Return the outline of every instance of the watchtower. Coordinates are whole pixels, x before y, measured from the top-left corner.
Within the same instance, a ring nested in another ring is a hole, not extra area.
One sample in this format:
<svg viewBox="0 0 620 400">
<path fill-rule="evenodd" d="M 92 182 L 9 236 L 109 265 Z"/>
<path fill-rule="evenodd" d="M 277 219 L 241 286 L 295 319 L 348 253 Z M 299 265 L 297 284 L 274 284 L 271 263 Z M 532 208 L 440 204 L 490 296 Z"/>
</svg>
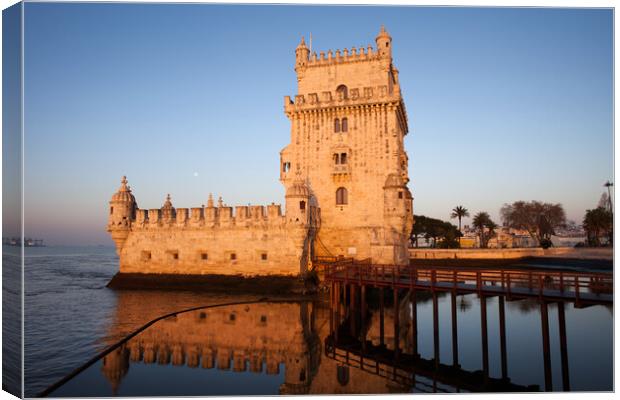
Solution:
<svg viewBox="0 0 620 400">
<path fill-rule="evenodd" d="M 311 53 L 303 39 L 295 51 L 295 68 L 298 84 L 295 99 L 285 96 L 285 113 L 291 122 L 291 142 L 281 152 L 281 165 L 280 180 L 287 189 L 300 179 L 304 181 L 314 204 L 321 209 L 321 225 L 315 245 L 317 255 L 340 255 L 359 259 L 372 258 L 373 262 L 406 264 L 408 260 L 407 247 L 413 222 L 412 195 L 408 188 L 408 157 L 404 148 L 404 138 L 408 132 L 408 122 L 399 82 L 398 71 L 392 63 L 392 39 L 383 26 L 375 40 L 376 48 L 371 46 L 316 53 Z"/>
</svg>

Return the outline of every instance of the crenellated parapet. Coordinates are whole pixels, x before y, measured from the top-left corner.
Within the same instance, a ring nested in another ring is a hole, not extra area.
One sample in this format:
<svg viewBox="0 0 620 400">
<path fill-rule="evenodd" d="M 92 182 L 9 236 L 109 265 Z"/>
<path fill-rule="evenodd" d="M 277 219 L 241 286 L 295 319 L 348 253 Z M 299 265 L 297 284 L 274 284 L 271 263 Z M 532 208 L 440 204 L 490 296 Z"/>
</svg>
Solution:
<svg viewBox="0 0 620 400">
<path fill-rule="evenodd" d="M 352 63 L 373 60 L 387 59 L 389 56 L 377 52 L 371 45 L 357 47 L 354 46 L 350 49 L 344 48 L 346 49 L 332 51 L 331 49 L 326 52 L 321 50 L 318 54 L 314 52 L 310 55 L 306 66 L 309 68 L 331 64 Z"/>
<path fill-rule="evenodd" d="M 299 45 L 296 50 L 296 68 L 299 72 L 304 69 L 329 65 L 363 62 L 374 61 L 382 62 L 389 65 L 392 61 L 391 44 L 392 39 L 383 25 L 380 32 L 375 40 L 376 44 L 375 49 L 370 45 L 340 49 L 317 52 L 312 52 L 306 45 L 303 36 Z"/>
<path fill-rule="evenodd" d="M 132 229 L 155 229 L 196 228 L 239 227 L 264 226 L 276 226 L 286 224 L 286 219 L 282 213 L 282 208 L 280 204 L 271 204 L 266 206 L 258 205 L 240 206 L 232 207 L 224 205 L 220 206 L 185 208 L 173 208 L 174 213 L 165 213 L 160 209 L 136 209 L 136 218 L 132 225 Z"/>
</svg>

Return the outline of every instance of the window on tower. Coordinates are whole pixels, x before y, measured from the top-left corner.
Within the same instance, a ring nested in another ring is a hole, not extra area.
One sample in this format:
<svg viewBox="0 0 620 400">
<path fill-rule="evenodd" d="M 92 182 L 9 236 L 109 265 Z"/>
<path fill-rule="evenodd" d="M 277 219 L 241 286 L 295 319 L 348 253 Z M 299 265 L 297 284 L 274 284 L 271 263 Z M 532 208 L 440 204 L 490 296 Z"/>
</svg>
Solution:
<svg viewBox="0 0 620 400">
<path fill-rule="evenodd" d="M 340 98 L 340 94 L 343 100 L 348 98 L 348 90 L 346 86 L 345 85 L 341 85 L 337 87 L 336 91 L 339 95 L 339 99 Z"/>
<path fill-rule="evenodd" d="M 336 194 L 336 205 L 344 205 L 348 204 L 348 193 L 346 188 L 342 187 L 341 187 L 337 189 Z"/>
<path fill-rule="evenodd" d="M 340 165 L 347 164 L 347 157 L 348 159 L 347 153 L 334 153 L 333 156 L 334 164 L 336 165 Z"/>
<path fill-rule="evenodd" d="M 341 129 L 340 122 L 340 121 L 337 117 L 334 121 L 334 132 L 336 133 L 340 132 L 340 127 Z"/>
<path fill-rule="evenodd" d="M 342 118 L 341 123 L 341 131 L 343 132 L 347 132 L 348 130 L 348 119 L 346 118 Z"/>
</svg>

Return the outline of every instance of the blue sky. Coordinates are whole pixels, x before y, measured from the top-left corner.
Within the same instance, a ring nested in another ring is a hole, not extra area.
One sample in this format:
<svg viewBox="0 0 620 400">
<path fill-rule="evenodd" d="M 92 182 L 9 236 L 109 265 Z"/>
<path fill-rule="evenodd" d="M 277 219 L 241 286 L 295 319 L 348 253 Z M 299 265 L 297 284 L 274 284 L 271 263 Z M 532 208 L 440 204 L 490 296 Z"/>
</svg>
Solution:
<svg viewBox="0 0 620 400">
<path fill-rule="evenodd" d="M 302 35 L 313 37 L 313 49 L 324 50 L 372 44 L 381 24 L 392 34 L 394 62 L 398 69 L 409 117 L 410 132 L 406 139 L 415 213 L 448 220 L 452 207 L 462 204 L 473 213 L 484 210 L 498 220 L 501 204 L 523 199 L 563 203 L 569 217 L 580 222 L 586 209 L 596 207 L 606 179 L 613 179 L 612 42 L 612 10 L 599 9 L 365 7 L 341 6 L 255 6 L 156 4 L 63 4 L 27 3 L 25 9 L 25 193 L 26 233 L 59 244 L 111 244 L 105 232 L 108 200 L 119 185 L 121 175 L 127 175 L 141 208 L 160 207 L 169 191 L 176 206 L 189 207 L 205 204 L 210 191 L 230 205 L 284 202 L 284 190 L 278 180 L 279 151 L 289 142 L 289 123 L 283 112 L 283 96 L 295 94 L 294 50 Z"/>
</svg>

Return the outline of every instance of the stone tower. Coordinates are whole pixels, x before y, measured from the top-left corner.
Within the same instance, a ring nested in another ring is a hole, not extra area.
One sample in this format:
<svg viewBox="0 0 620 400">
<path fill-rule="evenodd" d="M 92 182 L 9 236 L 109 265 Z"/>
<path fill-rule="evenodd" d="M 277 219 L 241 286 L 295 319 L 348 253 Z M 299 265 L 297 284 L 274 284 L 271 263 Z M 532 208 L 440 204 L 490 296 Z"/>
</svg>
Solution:
<svg viewBox="0 0 620 400">
<path fill-rule="evenodd" d="M 112 197 L 109 203 L 109 214 L 107 231 L 111 233 L 112 238 L 115 243 L 117 251 L 120 256 L 120 251 L 130 232 L 132 220 L 135 219 L 137 206 L 135 198 L 131 192 L 130 188 L 127 184 L 127 180 L 125 176 L 122 176 L 121 185 L 119 189 Z"/>
<path fill-rule="evenodd" d="M 303 39 L 296 50 L 295 68 L 298 84 L 297 94 L 293 102 L 288 95 L 285 99 L 285 112 L 291 123 L 291 143 L 281 151 L 280 179 L 287 190 L 302 179 L 307 187 L 313 204 L 321 208 L 321 225 L 315 245 L 315 254 L 351 257 L 358 259 L 372 258 L 373 263 L 408 263 L 407 247 L 413 222 L 412 195 L 408 188 L 408 157 L 404 148 L 404 138 L 408 131 L 407 115 L 400 88 L 398 73 L 392 61 L 392 39 L 383 26 L 376 39 L 376 49 L 370 46 L 311 54 Z"/>
</svg>

